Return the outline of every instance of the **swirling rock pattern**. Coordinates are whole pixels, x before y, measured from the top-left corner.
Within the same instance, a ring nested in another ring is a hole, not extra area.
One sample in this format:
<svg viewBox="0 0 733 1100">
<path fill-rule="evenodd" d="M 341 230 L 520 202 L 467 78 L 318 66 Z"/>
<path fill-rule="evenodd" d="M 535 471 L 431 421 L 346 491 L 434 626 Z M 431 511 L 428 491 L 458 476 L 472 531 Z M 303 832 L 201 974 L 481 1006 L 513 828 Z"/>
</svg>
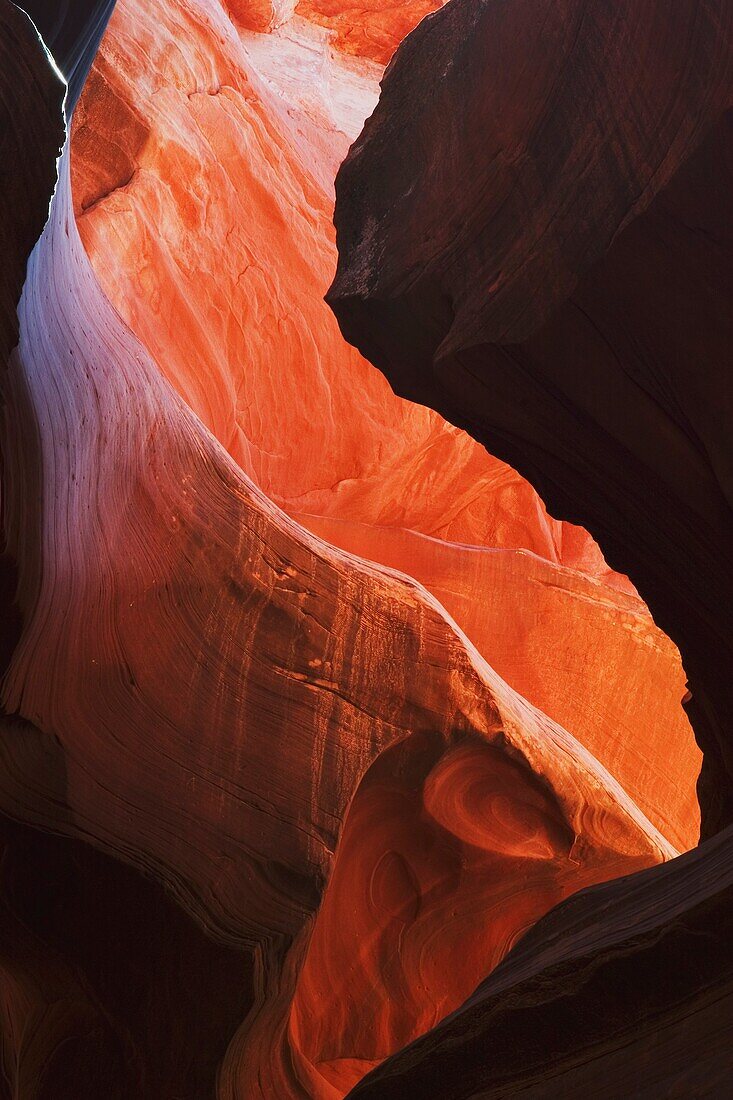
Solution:
<svg viewBox="0 0 733 1100">
<path fill-rule="evenodd" d="M 729 1040 L 733 1001 L 733 970 L 730 943 L 733 908 L 733 837 L 729 828 L 694 851 L 660 868 L 585 891 L 565 902 L 533 927 L 514 951 L 453 1017 L 369 1076 L 349 1094 L 355 1100 L 401 1100 L 406 1096 L 437 1095 L 455 1100 L 493 1100 L 518 1094 L 548 1100 L 558 1097 L 679 1096 L 717 1097 L 726 1095 L 733 1070 L 733 1053 Z"/>
<path fill-rule="evenodd" d="M 40 527 L 36 554 L 24 553 L 18 598 L 25 625 L 4 684 L 5 709 L 53 735 L 63 748 L 63 784 L 20 731 L 4 740 L 3 805 L 13 816 L 88 839 L 154 875 L 221 942 L 258 951 L 259 1009 L 233 1042 L 223 1066 L 222 1096 L 337 1095 L 358 1073 L 336 1086 L 317 1067 L 333 1055 L 289 1020 L 311 993 L 297 978 L 328 905 L 313 919 L 327 883 L 338 876 L 338 840 L 348 807 L 371 809 L 360 780 L 391 745 L 411 746 L 427 735 L 433 754 L 412 777 L 406 768 L 387 769 L 386 787 L 416 789 L 433 819 L 421 857 L 399 850 L 398 819 L 390 844 L 419 896 L 460 894 L 466 835 L 434 839 L 464 795 L 442 772 L 461 747 L 491 761 L 482 797 L 512 828 L 499 842 L 492 820 L 471 823 L 471 796 L 462 816 L 484 836 L 485 890 L 494 890 L 498 865 L 509 884 L 515 859 L 521 885 L 491 948 L 480 921 L 473 970 L 452 985 L 451 934 L 440 905 L 423 904 L 415 951 L 425 935 L 433 939 L 432 966 L 442 957 L 449 977 L 436 982 L 431 1020 L 455 1005 L 530 919 L 577 885 L 655 862 L 674 853 L 607 773 L 569 735 L 523 701 L 490 669 L 427 592 L 406 578 L 343 554 L 302 531 L 257 490 L 178 398 L 103 297 L 75 232 L 65 163 L 50 222 L 32 259 L 21 305 L 21 341 L 8 373 L 7 482 L 11 495 L 28 463 L 28 440 L 37 440 L 43 483 L 40 514 L 13 509 L 8 541 L 15 554 Z M 384 873 L 384 840 L 376 833 L 358 865 L 387 922 L 384 951 L 389 954 L 402 930 L 389 916 L 396 887 Z M 378 989 L 353 983 L 348 996 L 364 997 L 363 1015 L 389 1010 L 390 982 Z M 380 1055 L 404 1040 L 410 1026 L 386 1022 Z M 506 846 L 512 830 L 540 838 L 521 855 Z"/>
<path fill-rule="evenodd" d="M 0 74 L 11 134 L 22 135 L 21 103 L 33 92 L 27 178 L 2 177 L 4 210 L 19 196 L 30 217 L 12 245 L 3 308 L 13 351 L 2 377 L 3 532 L 16 608 L 0 693 L 0 801 L 3 855 L 0 972 L 3 1072 L 11 1095 L 70 1097 L 92 1087 L 112 1096 L 337 1099 L 382 1060 L 453 1011 L 543 913 L 579 888 L 663 862 L 678 854 L 667 834 L 694 832 L 667 786 L 660 831 L 588 747 L 507 683 L 432 594 L 403 570 L 410 555 L 446 597 L 459 560 L 479 563 L 453 597 L 485 650 L 511 606 L 535 588 L 539 631 L 522 652 L 525 663 L 551 639 L 553 615 L 579 608 L 568 661 L 618 620 L 617 669 L 633 655 L 634 695 L 646 677 L 675 703 L 681 686 L 678 658 L 625 581 L 609 571 L 586 533 L 551 521 L 529 485 L 435 415 L 394 401 L 369 365 L 343 348 L 315 295 L 333 245 L 326 231 L 328 169 L 345 141 L 331 116 L 304 127 L 308 97 L 283 107 L 288 81 L 272 57 L 302 47 L 303 26 L 264 10 L 276 49 L 259 43 L 242 7 L 201 2 L 120 8 L 89 86 L 117 127 L 109 143 L 90 103 L 79 107 L 74 199 L 68 144 L 46 227 L 28 263 L 16 330 L 12 322 L 28 251 L 46 216 L 62 123 L 61 88 L 28 21 L 9 13 L 7 27 L 21 28 L 16 65 Z M 281 172 L 245 177 L 260 244 L 272 244 L 272 270 L 259 259 L 261 314 L 223 359 L 216 355 L 222 298 L 210 298 L 211 349 L 203 346 L 205 296 L 190 289 L 190 325 L 172 284 L 207 254 L 197 243 L 210 225 L 211 292 L 230 271 L 222 211 L 195 171 L 210 172 L 233 203 L 243 142 L 255 168 L 266 148 Z M 276 330 L 318 353 L 307 361 L 334 424 L 355 424 L 353 441 L 298 406 L 296 422 L 269 429 L 297 375 L 271 355 L 252 358 L 269 383 L 250 395 L 263 423 L 241 413 L 229 386 L 250 347 Z M 280 314 L 278 253 L 303 245 L 292 328 Z M 342 496 L 321 478 L 330 468 L 315 446 L 319 433 L 333 448 L 331 473 L 356 484 Z M 353 555 L 351 541 L 372 549 L 381 529 L 396 568 Z M 300 428 L 304 472 L 292 474 L 277 451 Z M 327 348 L 351 362 L 360 387 L 339 390 Z M 278 505 L 344 534 L 344 550 L 297 522 Z M 101 261 L 118 223 L 109 215 L 124 194 L 133 198 L 126 227 Z M 56 915 L 38 911 L 43 877 L 64 879 L 54 890 Z M 129 279 L 143 242 L 153 250 L 141 291 Z M 468 604 L 486 591 L 498 593 L 493 613 L 472 617 Z M 129 953 L 131 978 L 104 957 L 112 940 Z M 606 732 L 649 706 L 638 699 L 606 720 Z M 78 28 L 81 39 L 98 27 L 99 6 L 89 5 Z M 164 941 L 140 944 L 134 930 L 163 923 Z M 623 739 L 611 750 L 601 722 L 592 735 L 624 767 Z M 373 456 L 355 477 L 341 476 L 362 446 Z M 678 724 L 682 781 L 695 762 Z M 350 79 L 375 62 L 361 46 L 357 69 L 334 62 Z M 568 694 L 598 692 L 598 681 L 576 675 Z M 638 792 L 650 800 L 660 775 L 651 770 Z M 376 445 L 380 432 L 402 446 L 395 457 Z M 115 288 L 110 259 L 130 252 Z M 476 488 L 497 490 L 487 518 Z M 506 633 L 495 653 L 514 671 Z M 493 531 L 504 531 L 499 557 L 491 558 Z M 355 118 L 353 100 L 342 96 L 343 117 Z M 477 483 L 450 495 L 471 470 Z M 413 475 L 416 498 L 400 503 Z M 577 721 L 591 708 L 565 706 Z M 153 209 L 158 233 L 141 217 Z M 440 454 L 457 466 L 441 474 Z M 412 447 L 418 459 L 399 471 Z"/>
<path fill-rule="evenodd" d="M 296 11 L 312 22 L 335 31 L 335 44 L 338 49 L 346 53 L 368 58 L 386 66 L 401 40 L 427 15 L 442 5 L 446 0 L 390 0 L 367 3 L 362 0 L 298 0 Z"/>
<path fill-rule="evenodd" d="M 346 550 L 411 574 L 436 595 L 492 666 L 525 697 L 579 738 L 622 784 L 650 820 L 680 850 L 697 841 L 699 816 L 694 790 L 701 759 L 679 704 L 686 688 L 678 657 L 623 578 L 610 572 L 586 532 L 551 519 L 536 494 L 516 473 L 432 413 L 394 398 L 380 374 L 344 343 L 322 296 L 335 263 L 331 218 L 333 174 L 372 104 L 378 68 L 334 51 L 323 31 L 297 16 L 271 34 L 253 34 L 230 21 L 227 5 L 178 0 L 152 7 L 141 0 L 124 0 L 118 6 L 75 117 L 72 147 L 74 208 L 84 245 L 108 297 L 146 345 L 161 372 L 262 490 L 311 531 Z"/>
</svg>

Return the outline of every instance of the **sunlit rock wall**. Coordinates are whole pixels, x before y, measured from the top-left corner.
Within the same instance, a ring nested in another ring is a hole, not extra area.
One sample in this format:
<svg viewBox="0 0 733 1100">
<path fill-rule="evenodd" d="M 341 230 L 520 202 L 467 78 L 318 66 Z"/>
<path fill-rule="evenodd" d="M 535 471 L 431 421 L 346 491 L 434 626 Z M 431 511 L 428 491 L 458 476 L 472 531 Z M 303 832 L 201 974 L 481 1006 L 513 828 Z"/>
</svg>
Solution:
<svg viewBox="0 0 733 1100">
<path fill-rule="evenodd" d="M 623 783 L 645 813 L 678 848 L 696 842 L 698 814 L 693 788 L 701 760 L 680 705 L 686 684 L 674 650 L 655 627 L 627 580 L 609 571 L 594 543 L 583 530 L 551 519 L 533 489 L 517 474 L 432 412 L 394 397 L 381 375 L 344 342 L 323 297 L 333 271 L 332 188 L 336 167 L 376 101 L 380 72 L 364 42 L 344 53 L 340 37 L 296 14 L 269 33 L 249 32 L 221 3 L 183 0 L 158 6 L 123 0 L 114 16 L 75 118 L 72 169 L 75 211 L 84 244 L 107 295 L 149 350 L 161 372 L 255 482 L 304 526 L 345 549 L 404 571 L 423 582 L 439 598 L 494 668 L 526 697 L 576 735 Z"/>
<path fill-rule="evenodd" d="M 76 114 L 48 224 L 23 272 L 48 210 L 61 131 L 61 88 L 36 37 L 4 1 L 0 10 L 18 32 L 25 77 L 2 73 L 4 121 L 33 170 L 26 178 L 3 174 L 3 211 L 27 205 L 28 219 L 10 242 L 2 305 L 11 355 L 2 378 L 2 493 L 8 633 L 0 696 L 0 787 L 4 952 L 0 958 L 2 1065 L 11 1095 L 74 1097 L 91 1084 L 111 1097 L 201 1096 L 216 1089 L 221 1099 L 340 1098 L 367 1072 L 455 1010 L 545 912 L 581 888 L 664 862 L 697 839 L 693 786 L 700 758 L 679 705 L 685 682 L 678 655 L 625 578 L 609 570 L 587 532 L 551 518 L 529 483 L 435 413 L 396 398 L 382 376 L 344 342 L 322 298 L 336 265 L 331 222 L 334 172 L 375 101 L 382 63 L 426 9 L 409 4 L 351 15 L 324 5 L 275 6 L 195 0 L 118 4 Z M 43 916 L 36 900 L 44 873 L 54 880 L 55 916 Z M 104 957 L 110 942 L 125 944 L 131 978 Z M 147 923 L 171 929 L 167 941 L 132 934 Z M 60 898 L 80 907 L 78 928 L 62 920 Z"/>
</svg>

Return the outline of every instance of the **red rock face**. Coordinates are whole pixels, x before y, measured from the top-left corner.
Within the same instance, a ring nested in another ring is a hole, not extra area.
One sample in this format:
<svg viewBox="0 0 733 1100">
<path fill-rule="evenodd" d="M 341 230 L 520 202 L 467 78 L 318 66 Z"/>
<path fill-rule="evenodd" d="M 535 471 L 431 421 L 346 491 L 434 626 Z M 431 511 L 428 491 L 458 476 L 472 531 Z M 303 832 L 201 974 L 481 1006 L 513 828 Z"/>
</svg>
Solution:
<svg viewBox="0 0 733 1100">
<path fill-rule="evenodd" d="M 674 851 L 640 814 L 626 794 L 568 734 L 526 703 L 494 673 L 423 588 L 401 576 L 357 560 L 306 534 L 258 491 L 161 378 L 149 357 L 102 296 L 75 232 L 63 176 L 51 222 L 32 260 L 21 309 L 21 343 L 7 379 L 15 427 L 7 433 L 10 486 L 18 483 L 34 421 L 54 426 L 38 440 L 45 499 L 55 504 L 10 526 L 10 550 L 16 556 L 38 525 L 49 557 L 25 556 L 19 598 L 25 628 L 5 680 L 4 707 L 57 738 L 62 755 L 17 733 L 5 740 L 3 807 L 39 826 L 84 837 L 159 878 L 212 935 L 233 946 L 258 948 L 261 999 L 224 1058 L 222 1096 L 330 1095 L 357 1079 L 362 1069 L 457 1003 L 535 915 L 578 885 L 654 863 Z M 393 982 L 388 970 L 376 991 L 365 976 L 395 950 L 417 899 L 421 899 L 415 951 L 427 936 L 435 987 L 418 1015 L 390 1019 Z M 499 869 L 512 901 L 487 943 L 484 921 L 478 923 L 460 982 L 452 979 L 453 926 L 444 909 L 479 891 L 488 905 Z M 326 983 L 323 951 L 349 952 L 366 923 L 380 933 L 362 980 L 350 984 L 346 1008 Z M 351 1047 L 337 1027 L 354 999 L 364 1021 L 386 1012 L 378 1037 L 368 1035 L 351 1068 L 338 1065 Z M 350 922 L 340 915 L 339 900 L 354 875 L 356 897 L 369 902 Z M 318 974 L 322 985 L 338 1003 L 318 1020 L 308 1008 Z M 465 874 L 466 850 L 480 872 L 477 882 Z M 406 758 L 383 756 L 388 748 L 402 744 Z M 333 943 L 334 907 L 344 944 Z M 363 836 L 358 859 L 351 852 L 352 835 Z M 347 845 L 346 871 L 339 871 L 341 842 Z M 119 506 L 102 509 L 102 489 Z"/>
<path fill-rule="evenodd" d="M 236 25 L 248 30 L 259 31 L 266 31 L 276 26 L 283 16 L 287 17 L 293 5 L 286 0 L 282 3 L 274 3 L 269 0 L 230 0 L 222 5 L 232 20 Z"/>
<path fill-rule="evenodd" d="M 127 0 L 118 7 L 76 115 L 72 162 L 75 209 L 82 238 L 107 294 L 186 402 L 263 490 L 303 525 L 344 549 L 409 573 L 436 595 L 492 666 L 528 699 L 576 735 L 623 784 L 647 816 L 680 849 L 695 843 L 699 817 L 693 789 L 701 761 L 680 705 L 685 681 L 674 650 L 653 625 L 625 579 L 611 573 L 585 531 L 551 520 L 534 490 L 513 471 L 428 410 L 397 400 L 378 373 L 344 342 L 322 297 L 336 262 L 331 223 L 333 171 L 373 101 L 378 70 L 360 68 L 328 47 L 324 34 L 298 17 L 270 36 L 243 33 L 211 6 L 179 1 L 157 8 Z M 679 766 L 671 774 L 661 744 L 667 744 Z"/>
<path fill-rule="evenodd" d="M 347 818 L 334 870 L 296 986 L 288 1033 L 290 1049 L 316 1067 L 331 1089 L 313 1075 L 311 1087 L 314 1096 L 340 1095 L 389 1054 L 429 1030 L 475 989 L 477 971 L 491 970 L 529 926 L 565 894 L 570 879 L 574 890 L 595 877 L 581 860 L 574 866 L 576 840 L 553 799 L 505 753 L 466 742 L 443 752 L 427 738 L 385 753 L 365 777 Z M 365 998 L 362 990 L 379 991 Z"/>
<path fill-rule="evenodd" d="M 126 1066 L 124 1083 L 99 1083 L 111 1095 L 200 1097 L 216 1088 L 222 1100 L 342 1097 L 369 1070 L 453 1011 L 547 910 L 582 887 L 663 862 L 696 841 L 693 785 L 700 758 L 678 703 L 685 686 L 679 658 L 625 578 L 611 572 L 584 530 L 553 520 L 526 481 L 436 414 L 397 399 L 380 374 L 345 343 L 322 297 L 334 267 L 332 175 L 374 100 L 378 65 L 423 8 L 361 13 L 361 40 L 326 37 L 346 9 L 281 10 L 195 0 L 119 3 L 77 112 L 48 224 L 31 258 L 19 312 L 20 342 L 3 377 L 3 502 L 8 561 L 17 572 L 17 622 L 1 689 L 0 810 L 68 849 L 30 849 L 29 867 L 83 865 L 85 881 L 107 883 L 120 902 L 108 919 L 114 940 L 127 920 L 171 921 L 171 944 L 160 944 L 161 972 L 131 1004 L 122 977 L 103 966 L 92 920 L 84 941 L 37 918 L 15 854 L 27 842 L 8 827 L 4 924 L 21 948 L 2 959 L 3 1065 L 14 1094 L 43 1085 L 72 1097 L 89 1059 L 59 1068 L 53 1051 L 94 1025 L 94 1065 Z M 12 245 L 18 262 L 2 308 L 12 317 L 26 256 L 47 209 L 52 170 L 33 200 L 37 223 Z M 176 1001 L 176 950 L 186 954 L 197 1003 L 171 1010 Z M 159 1066 L 147 1036 L 164 1015 L 174 1035 Z M 184 1075 L 176 1052 L 194 1049 L 199 1075 Z M 137 872 L 155 881 L 135 907 Z M 49 950 L 27 947 L 19 929 L 30 928 Z M 152 966 L 130 937 L 137 974 Z M 208 1000 L 217 1002 L 216 1027 L 201 1023 Z M 35 1047 L 21 1041 L 27 1019 L 39 1029 Z"/>
</svg>

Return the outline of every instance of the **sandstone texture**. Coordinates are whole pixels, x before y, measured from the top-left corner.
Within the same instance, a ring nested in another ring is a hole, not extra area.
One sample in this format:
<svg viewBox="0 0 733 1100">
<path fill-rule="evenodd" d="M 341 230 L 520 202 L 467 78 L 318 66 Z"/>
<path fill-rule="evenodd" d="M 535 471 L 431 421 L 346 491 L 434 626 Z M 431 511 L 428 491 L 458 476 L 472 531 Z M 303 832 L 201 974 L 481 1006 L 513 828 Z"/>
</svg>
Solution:
<svg viewBox="0 0 733 1100">
<path fill-rule="evenodd" d="M 728 848 L 716 840 L 678 860 L 699 836 L 694 786 L 701 757 L 680 704 L 687 683 L 676 646 L 654 623 L 631 580 L 610 568 L 585 529 L 551 517 L 530 483 L 438 412 L 398 397 L 380 372 L 345 341 L 323 297 L 337 261 L 332 226 L 334 173 L 375 104 L 384 65 L 399 42 L 434 5 L 289 4 L 119 0 L 95 57 L 111 4 L 28 5 L 70 88 L 68 98 L 33 24 L 7 0 L 0 0 L 0 112 L 10 158 L 0 168 L 2 231 L 0 434 L 2 514 L 0 744 L 0 1097 L 339 1100 L 355 1087 L 371 1095 L 423 1095 L 429 1077 L 465 1097 L 493 1086 L 476 1051 L 466 1048 L 464 1076 L 443 1061 L 442 1026 L 460 1028 L 448 1046 L 487 1034 L 485 1004 L 513 1011 L 506 1039 L 539 981 L 586 1049 L 617 1035 L 624 1003 L 649 1030 L 655 1017 L 648 997 L 624 1002 L 614 960 L 629 956 L 625 975 L 673 940 L 690 956 L 674 989 L 687 1005 L 709 987 L 709 937 L 724 943 Z M 365 133 L 384 125 L 394 74 L 411 67 L 423 37 L 466 5 L 457 0 L 414 30 L 385 78 L 383 100 Z M 516 1073 L 576 1072 L 553 1044 L 550 1027 Z M 604 1018 L 595 972 L 622 998 Z M 701 1054 L 698 1082 L 723 1065 Z M 700 1002 L 699 1050 L 712 1002 Z M 542 985 L 556 962 L 566 979 Z"/>
<path fill-rule="evenodd" d="M 465 1100 L 528 1096 L 542 1100 L 593 1095 L 609 1100 L 622 1096 L 724 1097 L 728 1092 L 733 1066 L 729 1025 L 733 1014 L 733 969 L 730 946 L 733 893 L 733 836 L 730 827 L 688 854 L 653 871 L 608 883 L 577 894 L 536 924 L 511 954 L 450 1019 L 369 1076 L 350 1095 L 355 1100 L 391 1100 L 428 1095 Z"/>
<path fill-rule="evenodd" d="M 378 67 L 341 54 L 340 41 L 297 15 L 270 34 L 250 34 L 218 3 L 178 0 L 152 8 L 141 0 L 119 3 L 75 117 L 71 158 L 74 207 L 83 242 L 105 293 L 154 358 L 158 369 L 258 486 L 302 525 L 343 549 L 408 573 L 435 594 L 495 670 L 524 696 L 576 736 L 611 771 L 654 824 L 680 850 L 697 841 L 699 817 L 694 791 L 701 759 L 680 704 L 686 684 L 676 653 L 653 623 L 627 580 L 611 572 L 585 531 L 551 519 L 534 490 L 510 468 L 431 411 L 395 398 L 381 375 L 344 342 L 323 297 L 336 262 L 331 220 L 335 169 L 375 101 Z"/>
<path fill-rule="evenodd" d="M 370 1066 L 456 1006 L 535 918 L 578 886 L 652 864 L 676 854 L 615 781 L 576 740 L 518 696 L 487 664 L 426 590 L 406 577 L 346 554 L 306 533 L 261 493 L 176 395 L 100 291 L 75 229 L 65 158 L 50 221 L 31 260 L 20 308 L 21 335 L 7 374 L 6 482 L 9 492 L 8 551 L 21 563 L 17 600 L 24 626 L 4 681 L 3 706 L 15 720 L 3 737 L 2 806 L 11 817 L 91 843 L 152 875 L 221 944 L 241 949 L 244 986 L 245 958 L 254 953 L 258 973 L 253 1009 L 223 1059 L 222 1096 L 340 1095 Z M 361 967 L 347 975 L 340 963 L 357 949 Z M 397 988 L 408 998 L 405 1013 L 391 1012 Z M 38 509 L 17 507 L 21 484 Z M 460 936 L 464 967 L 454 966 L 455 936 Z M 481 914 L 491 904 L 500 906 L 490 928 Z M 474 921 L 456 921 L 463 898 Z"/>
</svg>

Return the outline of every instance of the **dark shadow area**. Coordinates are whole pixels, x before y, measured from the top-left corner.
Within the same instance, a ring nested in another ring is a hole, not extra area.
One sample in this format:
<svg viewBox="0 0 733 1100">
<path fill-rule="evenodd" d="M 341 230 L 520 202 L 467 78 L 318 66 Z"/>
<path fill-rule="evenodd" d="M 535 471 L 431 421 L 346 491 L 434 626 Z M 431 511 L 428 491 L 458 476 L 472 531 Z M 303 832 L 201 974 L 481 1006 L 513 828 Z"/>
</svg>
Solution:
<svg viewBox="0 0 733 1100">
<path fill-rule="evenodd" d="M 79 1100 L 104 1096 L 114 1100 L 206 1100 L 214 1097 L 217 1070 L 231 1037 L 248 1012 L 252 998 L 252 970 L 250 957 L 214 942 L 154 882 L 81 842 L 48 835 L 4 818 L 0 816 L 0 998 L 5 1008 L 5 1063 L 14 1077 L 8 1096 L 39 1100 Z M 24 1023 L 22 1031 L 8 1024 L 8 1002 L 16 1004 L 15 1019 Z M 34 1000 L 30 1014 L 16 1006 Z M 33 1091 L 24 1091 L 24 1080 Z"/>
</svg>

